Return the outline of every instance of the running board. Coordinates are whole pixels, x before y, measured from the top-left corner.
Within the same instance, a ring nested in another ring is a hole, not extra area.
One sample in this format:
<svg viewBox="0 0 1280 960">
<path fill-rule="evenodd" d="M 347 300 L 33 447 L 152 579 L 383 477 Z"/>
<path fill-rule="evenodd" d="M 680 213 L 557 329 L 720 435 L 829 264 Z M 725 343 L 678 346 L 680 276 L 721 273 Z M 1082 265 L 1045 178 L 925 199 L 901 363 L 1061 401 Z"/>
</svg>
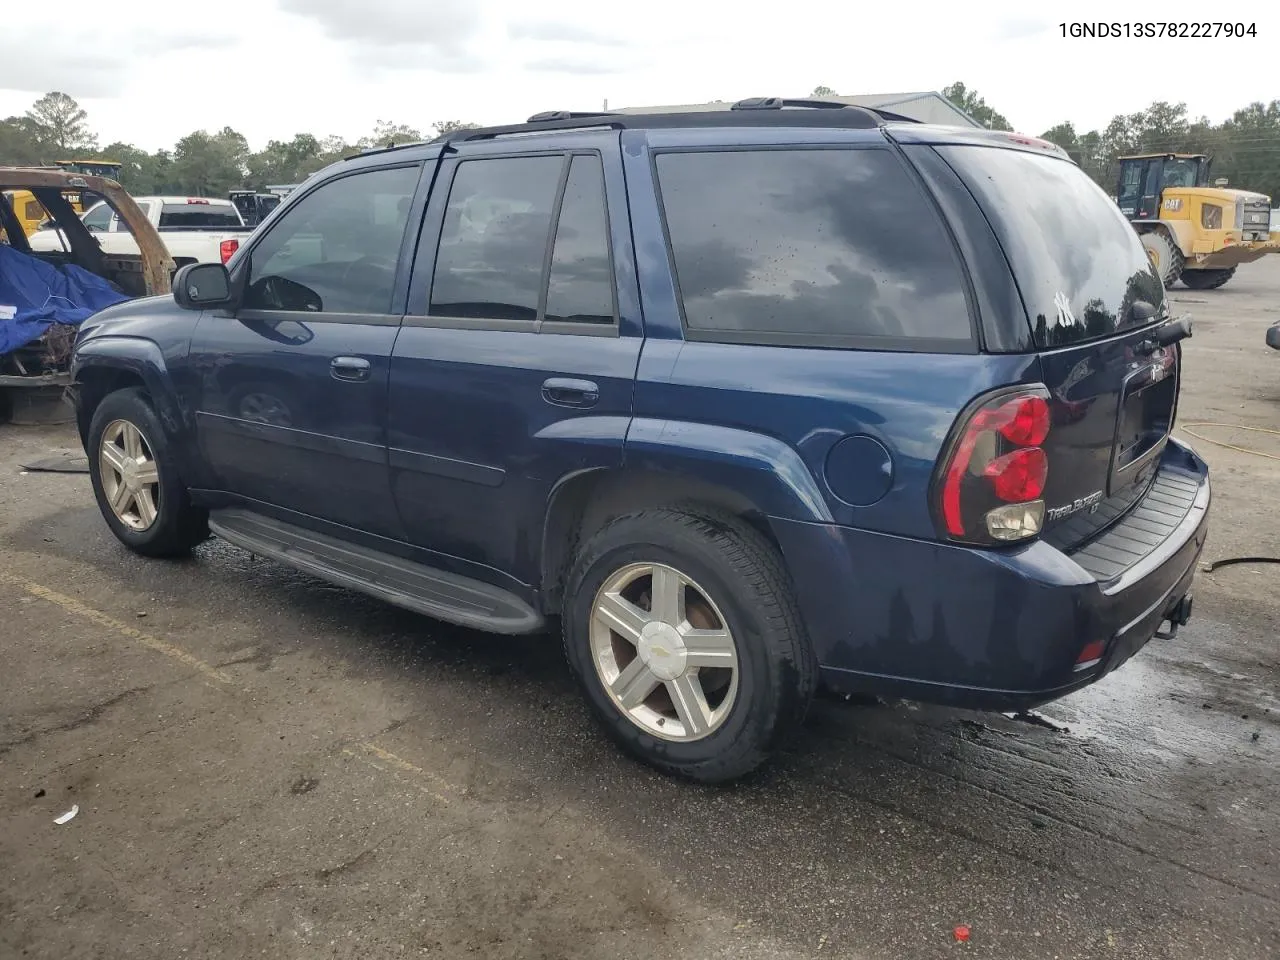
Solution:
<svg viewBox="0 0 1280 960">
<path fill-rule="evenodd" d="M 525 634 L 539 631 L 545 625 L 542 616 L 513 594 L 498 587 L 439 570 L 242 509 L 212 510 L 208 526 L 221 538 L 255 554 L 276 560 L 343 587 L 353 589 L 427 616 L 483 631 L 505 634 Z"/>
</svg>

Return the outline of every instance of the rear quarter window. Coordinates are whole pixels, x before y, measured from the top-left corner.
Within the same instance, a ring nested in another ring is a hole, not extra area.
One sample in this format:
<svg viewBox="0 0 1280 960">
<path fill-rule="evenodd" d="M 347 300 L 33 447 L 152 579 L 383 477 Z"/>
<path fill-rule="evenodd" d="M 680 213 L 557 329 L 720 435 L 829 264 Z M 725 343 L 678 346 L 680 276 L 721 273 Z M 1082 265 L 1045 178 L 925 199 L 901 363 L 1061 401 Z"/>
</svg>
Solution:
<svg viewBox="0 0 1280 960">
<path fill-rule="evenodd" d="M 1036 345 L 1041 348 L 1063 346 L 1110 335 L 1141 322 L 1134 319 L 1133 304 L 1142 299 L 1158 309 L 1164 300 L 1163 284 L 1147 257 L 1135 232 L 1115 204 L 1075 163 L 1019 150 L 980 146 L 942 146 L 937 150 L 967 184 L 988 218 L 1012 266 L 1032 327 Z"/>
<path fill-rule="evenodd" d="M 687 333 L 693 339 L 823 346 L 865 346 L 887 349 L 969 349 L 973 335 L 962 271 L 951 240 L 937 212 L 897 155 L 887 149 L 785 149 L 660 153 L 655 162 Z"/>
</svg>

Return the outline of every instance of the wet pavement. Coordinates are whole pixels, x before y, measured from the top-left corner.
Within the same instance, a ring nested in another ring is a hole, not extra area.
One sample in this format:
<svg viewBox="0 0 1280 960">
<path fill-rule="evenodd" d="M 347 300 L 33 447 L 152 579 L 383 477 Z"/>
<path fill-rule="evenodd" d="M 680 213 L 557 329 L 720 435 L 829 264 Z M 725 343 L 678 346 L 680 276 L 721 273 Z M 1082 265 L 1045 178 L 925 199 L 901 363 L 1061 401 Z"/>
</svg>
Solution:
<svg viewBox="0 0 1280 960">
<path fill-rule="evenodd" d="M 498 638 L 450 628 L 327 585 L 213 540 L 187 562 L 150 562 L 127 553 L 106 533 L 83 474 L 20 473 L 19 462 L 76 450 L 70 429 L 0 428 L 0 957 L 169 957 L 800 958 L 1264 958 L 1280 956 L 1280 564 L 1241 564 L 1198 575 L 1195 619 L 1172 640 L 1157 641 L 1103 682 L 1041 710 L 1042 722 L 905 704 L 869 706 L 820 699 L 803 731 L 771 767 L 735 786 L 708 789 L 667 779 L 622 757 L 594 729 L 551 638 Z M 1197 327 L 1188 347 L 1181 425 L 1251 453 L 1191 440 L 1214 468 L 1215 510 L 1205 560 L 1280 554 L 1280 459 L 1280 438 L 1239 428 L 1280 429 L 1280 355 L 1262 345 L 1264 327 L 1280 318 L 1280 265 L 1259 262 L 1219 291 L 1174 293 Z M 53 823 L 76 803 L 75 819 Z"/>
</svg>

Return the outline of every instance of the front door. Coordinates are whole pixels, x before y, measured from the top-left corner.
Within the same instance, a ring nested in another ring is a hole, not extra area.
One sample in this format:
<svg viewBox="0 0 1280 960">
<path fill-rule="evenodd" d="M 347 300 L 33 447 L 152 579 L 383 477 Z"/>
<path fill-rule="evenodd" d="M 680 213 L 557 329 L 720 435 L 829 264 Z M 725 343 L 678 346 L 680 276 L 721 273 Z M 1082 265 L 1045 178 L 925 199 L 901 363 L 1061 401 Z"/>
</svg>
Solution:
<svg viewBox="0 0 1280 960">
<path fill-rule="evenodd" d="M 555 153 L 530 154 L 527 142 L 460 143 L 456 156 L 442 163 L 429 205 L 404 324 L 391 361 L 388 438 L 394 496 L 411 542 L 434 553 L 434 563 L 501 584 L 507 575 L 522 583 L 533 583 L 547 497 L 557 481 L 579 472 L 620 466 L 631 412 L 634 375 L 642 340 L 638 304 L 630 282 L 619 293 L 614 277 L 633 277 L 632 258 L 617 133 L 583 133 Z"/>
<path fill-rule="evenodd" d="M 191 366 L 197 378 L 197 429 L 201 450 L 221 489 L 254 503 L 392 538 L 402 535 L 390 497 L 386 459 L 386 398 L 389 358 L 398 329 L 408 271 L 399 272 L 411 204 L 420 180 L 420 163 L 356 171 L 321 183 L 292 206 L 237 263 L 236 271 L 249 270 L 243 306 L 233 315 L 214 310 L 201 315 L 192 343 Z"/>
</svg>

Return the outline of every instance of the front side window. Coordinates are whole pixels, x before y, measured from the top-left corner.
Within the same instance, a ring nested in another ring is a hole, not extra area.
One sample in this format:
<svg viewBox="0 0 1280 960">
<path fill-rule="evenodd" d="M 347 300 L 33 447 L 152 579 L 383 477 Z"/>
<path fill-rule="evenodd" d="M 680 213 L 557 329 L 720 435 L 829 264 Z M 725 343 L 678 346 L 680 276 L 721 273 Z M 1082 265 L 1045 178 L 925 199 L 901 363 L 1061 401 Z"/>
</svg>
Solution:
<svg viewBox="0 0 1280 960">
<path fill-rule="evenodd" d="M 904 339 L 964 342 L 972 336 L 962 271 L 941 219 L 896 156 L 886 149 L 759 149 L 659 154 L 657 172 L 686 324 L 690 334 L 701 339 L 838 346 L 841 339 L 900 341 Z"/>
<path fill-rule="evenodd" d="M 409 209 L 421 171 L 418 165 L 365 171 L 326 182 L 293 205 L 251 251 L 251 272 L 243 307 L 260 310 L 295 310 L 324 313 L 386 314 L 391 310 L 394 282 Z"/>
<path fill-rule="evenodd" d="M 85 227 L 92 232 L 106 232 L 109 228 L 112 220 L 115 215 L 113 210 L 105 201 L 101 201 L 89 210 L 82 218 Z"/>
<path fill-rule="evenodd" d="M 533 321 L 537 319 L 546 249 L 564 159 L 561 155 L 468 160 L 458 164 L 449 194 L 431 288 L 429 313 L 434 316 Z"/>
</svg>

